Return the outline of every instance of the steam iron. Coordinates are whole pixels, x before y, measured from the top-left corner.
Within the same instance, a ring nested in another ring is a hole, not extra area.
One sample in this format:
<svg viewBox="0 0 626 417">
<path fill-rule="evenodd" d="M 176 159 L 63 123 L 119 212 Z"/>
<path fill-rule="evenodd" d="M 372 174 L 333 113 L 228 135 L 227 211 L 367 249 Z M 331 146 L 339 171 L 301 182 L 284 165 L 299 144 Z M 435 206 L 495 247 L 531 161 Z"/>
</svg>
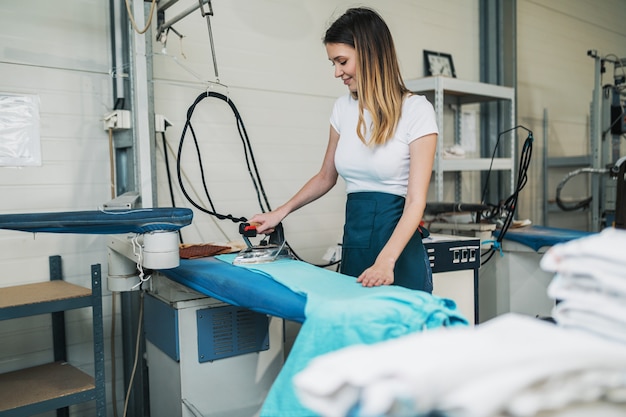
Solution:
<svg viewBox="0 0 626 417">
<path fill-rule="evenodd" d="M 239 232 L 242 236 L 248 248 L 241 251 L 233 260 L 233 264 L 238 265 L 246 265 L 272 262 L 278 259 L 290 258 L 294 258 L 289 248 L 286 244 L 282 223 L 279 223 L 271 234 L 267 235 L 258 245 L 253 245 L 248 237 L 256 237 L 257 233 L 256 226 L 248 223 L 241 223 L 239 226 Z"/>
</svg>

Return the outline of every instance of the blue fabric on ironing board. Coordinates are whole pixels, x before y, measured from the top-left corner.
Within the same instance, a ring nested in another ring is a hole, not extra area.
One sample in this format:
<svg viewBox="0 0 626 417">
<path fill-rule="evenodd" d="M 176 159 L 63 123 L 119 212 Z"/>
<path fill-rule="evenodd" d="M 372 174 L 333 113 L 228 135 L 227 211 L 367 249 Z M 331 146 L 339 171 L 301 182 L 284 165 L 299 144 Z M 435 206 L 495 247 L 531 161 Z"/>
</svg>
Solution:
<svg viewBox="0 0 626 417">
<path fill-rule="evenodd" d="M 467 326 L 468 322 L 457 309 L 453 301 L 422 292 L 395 286 L 364 288 L 354 278 L 298 261 L 283 259 L 270 263 L 241 266 L 270 276 L 296 292 L 306 294 L 307 300 L 305 311 L 306 317 L 285 364 L 268 394 L 261 411 L 261 417 L 313 417 L 315 413 L 303 406 L 298 399 L 292 384 L 292 378 L 317 356 L 355 344 L 371 344 L 430 328 L 460 326 Z M 234 255 L 219 255 L 218 259 L 231 263 Z"/>
<path fill-rule="evenodd" d="M 260 274 L 253 271 L 235 266 L 212 257 L 195 259 L 181 259 L 179 266 L 171 269 L 159 270 L 162 274 L 171 279 L 204 294 L 233 305 L 242 307 L 262 313 L 302 323 L 305 317 L 306 296 L 301 293 L 296 293 L 266 274 Z"/>
<path fill-rule="evenodd" d="M 147 233 L 155 231 L 176 231 L 192 222 L 193 214 L 192 210 L 185 208 L 143 208 L 127 210 L 58 212 L 9 214 L 0 215 L 0 229 L 4 229 L 31 232 L 86 234 L 102 234 Z"/>
</svg>

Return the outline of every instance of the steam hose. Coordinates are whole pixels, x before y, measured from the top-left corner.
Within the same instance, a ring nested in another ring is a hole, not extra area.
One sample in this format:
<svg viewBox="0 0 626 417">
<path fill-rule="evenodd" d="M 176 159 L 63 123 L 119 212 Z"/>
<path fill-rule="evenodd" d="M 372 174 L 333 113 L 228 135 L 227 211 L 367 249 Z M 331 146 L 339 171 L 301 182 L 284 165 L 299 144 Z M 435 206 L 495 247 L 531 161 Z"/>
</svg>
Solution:
<svg viewBox="0 0 626 417">
<path fill-rule="evenodd" d="M 572 178 L 576 176 L 584 173 L 595 174 L 605 174 L 610 171 L 607 169 L 583 168 L 571 172 L 563 178 L 556 188 L 556 203 L 559 208 L 564 211 L 573 211 L 581 209 L 588 207 L 592 200 L 592 197 L 588 197 L 582 200 L 578 201 L 573 204 L 567 204 L 561 200 L 561 192 L 567 182 Z"/>
</svg>

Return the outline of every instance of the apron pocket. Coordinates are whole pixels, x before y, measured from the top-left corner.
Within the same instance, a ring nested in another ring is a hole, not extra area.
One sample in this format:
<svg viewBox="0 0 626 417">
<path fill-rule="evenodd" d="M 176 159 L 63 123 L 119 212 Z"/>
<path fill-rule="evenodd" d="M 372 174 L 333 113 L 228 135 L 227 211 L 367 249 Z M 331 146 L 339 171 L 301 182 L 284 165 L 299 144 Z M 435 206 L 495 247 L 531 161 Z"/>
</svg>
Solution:
<svg viewBox="0 0 626 417">
<path fill-rule="evenodd" d="M 343 248 L 349 248 L 366 249 L 370 247 L 371 240 L 377 203 L 372 200 L 348 199 L 346 206 L 346 221 L 344 227 Z"/>
</svg>

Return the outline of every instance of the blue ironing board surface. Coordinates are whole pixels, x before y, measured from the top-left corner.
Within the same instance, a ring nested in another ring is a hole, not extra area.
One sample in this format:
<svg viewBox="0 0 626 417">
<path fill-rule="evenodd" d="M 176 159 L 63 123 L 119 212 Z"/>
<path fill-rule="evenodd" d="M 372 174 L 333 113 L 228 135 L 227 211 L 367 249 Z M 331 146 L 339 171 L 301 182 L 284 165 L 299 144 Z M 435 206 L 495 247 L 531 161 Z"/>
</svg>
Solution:
<svg viewBox="0 0 626 417">
<path fill-rule="evenodd" d="M 7 214 L 0 215 L 0 229 L 4 229 L 29 232 L 66 233 L 81 234 L 104 234 L 145 233 L 156 231 L 176 231 L 192 222 L 193 214 L 192 210 L 185 208 L 143 208 L 138 209 L 107 211 L 98 211 L 53 212 L 35 213 Z"/>
<path fill-rule="evenodd" d="M 226 262 L 210 257 L 197 259 L 181 259 L 179 267 L 159 271 L 166 277 L 191 288 L 199 292 L 236 306 L 247 308 L 251 310 L 302 323 L 305 318 L 306 295 L 295 292 L 266 274 L 259 274 L 245 268 L 240 268 Z"/>
<path fill-rule="evenodd" d="M 504 240 L 510 240 L 527 246 L 537 251 L 542 247 L 551 246 L 587 236 L 593 233 L 574 230 L 539 226 L 529 226 L 514 229 L 509 229 L 504 236 Z M 499 237 L 499 231 L 495 231 L 494 235 Z"/>
</svg>

